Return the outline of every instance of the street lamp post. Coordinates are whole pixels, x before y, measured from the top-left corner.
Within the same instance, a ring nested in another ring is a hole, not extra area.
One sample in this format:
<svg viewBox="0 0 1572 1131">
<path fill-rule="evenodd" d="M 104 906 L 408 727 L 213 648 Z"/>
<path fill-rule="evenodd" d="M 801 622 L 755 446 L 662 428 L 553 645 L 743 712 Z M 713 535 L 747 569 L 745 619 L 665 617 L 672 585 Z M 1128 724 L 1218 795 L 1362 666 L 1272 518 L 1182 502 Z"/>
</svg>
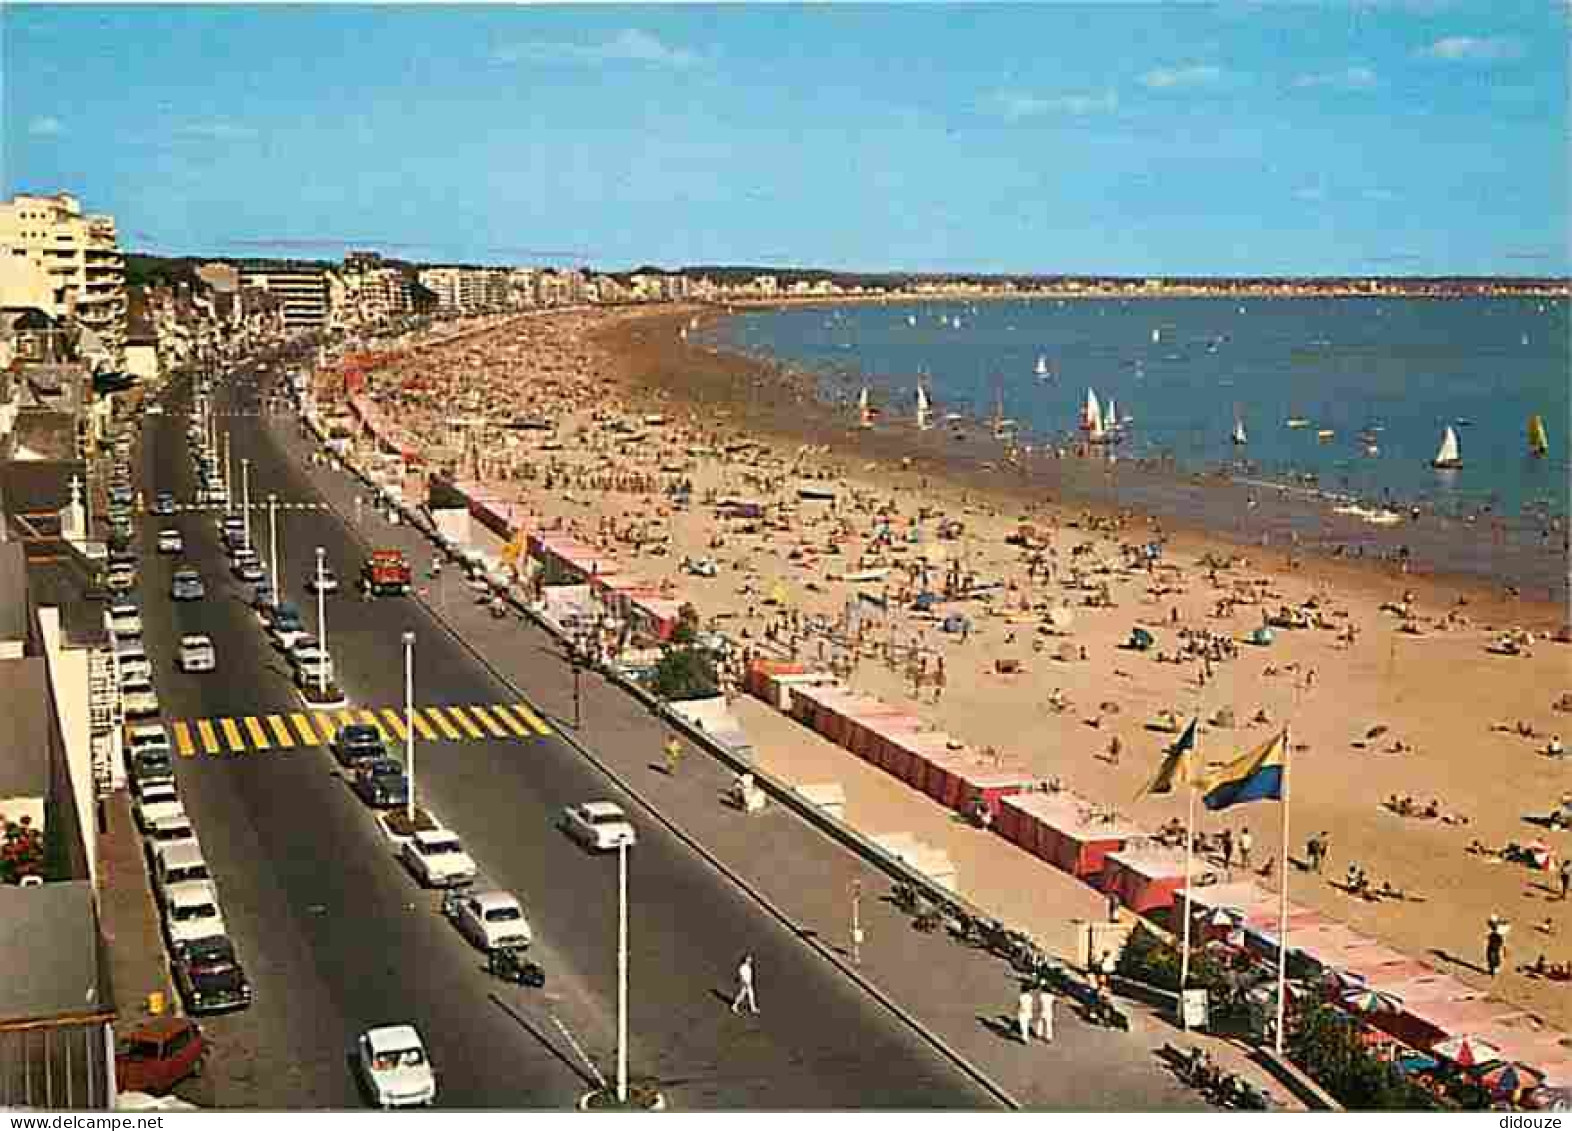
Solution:
<svg viewBox="0 0 1572 1131">
<path fill-rule="evenodd" d="M 581 674 L 584 661 L 584 640 L 582 632 L 575 637 L 574 651 L 572 659 L 573 681 L 574 725 L 575 730 L 581 729 Z"/>
<path fill-rule="evenodd" d="M 619 1104 L 627 1104 L 627 1009 L 628 987 L 628 923 L 627 878 L 628 845 L 625 839 L 619 843 L 619 924 L 618 947 L 618 1038 L 617 1061 L 617 1097 Z"/>
<path fill-rule="evenodd" d="M 230 434 L 226 429 L 222 436 L 224 467 L 225 507 L 225 513 L 233 513 L 235 502 L 232 486 L 232 468 Z"/>
<path fill-rule="evenodd" d="M 277 494 L 269 493 L 268 498 L 270 521 L 270 561 L 269 572 L 272 585 L 273 604 L 276 609 L 282 602 L 283 586 L 278 567 Z"/>
<path fill-rule="evenodd" d="M 318 612 L 318 643 L 320 654 L 318 668 L 318 685 L 319 695 L 325 699 L 328 652 L 325 623 L 325 607 L 324 572 L 325 548 L 318 546 L 316 550 L 316 559 L 317 565 L 316 580 Z"/>
<path fill-rule="evenodd" d="M 411 831 L 414 831 L 415 811 L 415 735 L 413 723 L 413 646 L 416 638 L 413 632 L 405 631 L 402 636 L 405 656 L 405 729 L 406 771 L 408 782 L 408 791 L 406 815 Z"/>
<path fill-rule="evenodd" d="M 242 508 L 243 528 L 245 545 L 249 548 L 253 548 L 251 526 L 251 509 L 249 485 L 249 476 L 250 460 L 243 458 L 241 462 L 242 468 L 241 484 L 242 488 Z"/>
</svg>

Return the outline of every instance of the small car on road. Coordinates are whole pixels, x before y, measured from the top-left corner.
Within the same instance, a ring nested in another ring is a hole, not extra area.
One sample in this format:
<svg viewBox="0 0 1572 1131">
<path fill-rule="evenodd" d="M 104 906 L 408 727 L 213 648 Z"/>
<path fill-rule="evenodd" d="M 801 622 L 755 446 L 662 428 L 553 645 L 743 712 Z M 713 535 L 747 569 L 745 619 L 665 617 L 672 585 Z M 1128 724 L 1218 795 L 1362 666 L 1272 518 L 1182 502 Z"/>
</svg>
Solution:
<svg viewBox="0 0 1572 1131">
<path fill-rule="evenodd" d="M 148 784 L 141 789 L 139 797 L 132 808 L 138 827 L 147 830 L 157 818 L 184 812 L 175 784 L 171 782 Z"/>
<path fill-rule="evenodd" d="M 375 727 L 368 724 L 349 724 L 339 728 L 331 745 L 336 760 L 345 767 L 353 768 L 362 762 L 386 756 L 387 751 L 380 731 Z"/>
<path fill-rule="evenodd" d="M 252 1002 L 253 990 L 228 936 L 215 936 L 198 940 L 190 944 L 170 962 L 173 981 L 189 1013 L 203 1015 L 248 1008 Z"/>
<path fill-rule="evenodd" d="M 112 594 L 121 594 L 128 593 L 136 587 L 137 581 L 137 571 L 133 565 L 117 563 L 109 567 L 105 582 L 106 587 Z"/>
<path fill-rule="evenodd" d="M 198 940 L 227 934 L 219 906 L 217 894 L 210 882 L 199 881 L 169 890 L 165 911 L 165 925 L 170 944 L 179 954 L 188 945 Z"/>
<path fill-rule="evenodd" d="M 401 858 L 415 877 L 424 887 L 448 887 L 471 883 L 477 877 L 476 863 L 465 850 L 457 833 L 445 828 L 418 831 L 401 847 Z"/>
<path fill-rule="evenodd" d="M 174 782 L 173 760 L 168 745 L 130 748 L 126 753 L 128 773 L 134 792 L 140 796 L 148 787 Z"/>
<path fill-rule="evenodd" d="M 167 812 L 150 818 L 150 822 L 143 830 L 146 853 L 151 867 L 158 851 L 167 846 L 185 842 L 196 843 L 197 839 L 188 817 L 183 808 L 175 812 Z"/>
<path fill-rule="evenodd" d="M 176 512 L 175 497 L 171 491 L 159 491 L 156 495 L 151 508 L 151 513 L 157 516 L 173 516 Z"/>
<path fill-rule="evenodd" d="M 165 1094 L 187 1077 L 199 1074 L 206 1049 L 204 1037 L 199 1026 L 187 1018 L 167 1016 L 154 1018 L 136 1026 L 124 1034 L 117 1047 L 115 1064 L 116 1084 L 118 1092 L 142 1092 L 157 1095 Z"/>
<path fill-rule="evenodd" d="M 171 599 L 178 601 L 202 600 L 206 596 L 205 584 L 200 573 L 194 567 L 183 567 L 176 570 L 172 576 L 170 593 Z"/>
<path fill-rule="evenodd" d="M 157 551 L 161 554 L 181 554 L 184 548 L 182 532 L 177 529 L 172 528 L 160 529 L 157 539 Z"/>
<path fill-rule="evenodd" d="M 362 801 L 374 808 L 392 808 L 405 805 L 409 800 L 409 783 L 401 764 L 392 758 L 380 757 L 362 761 L 357 768 L 352 779 L 352 788 Z"/>
<path fill-rule="evenodd" d="M 210 637 L 202 634 L 182 635 L 180 639 L 177 661 L 180 670 L 187 673 L 212 672 L 216 670 L 216 650 Z"/>
<path fill-rule="evenodd" d="M 532 940 L 532 932 L 519 900 L 512 894 L 498 890 L 489 890 L 468 895 L 459 902 L 454 922 L 459 931 L 483 952 L 502 947 L 528 947 Z"/>
<path fill-rule="evenodd" d="M 121 687 L 122 707 L 126 717 L 144 717 L 160 714 L 160 704 L 151 682 L 145 678 L 136 678 L 122 681 Z"/>
<path fill-rule="evenodd" d="M 284 603 L 275 608 L 269 620 L 269 634 L 275 647 L 285 652 L 307 634 L 305 626 L 298 609 L 290 603 Z"/>
<path fill-rule="evenodd" d="M 108 609 L 109 628 L 116 640 L 139 638 L 143 632 L 143 625 L 138 605 L 127 602 L 117 602 L 110 605 Z"/>
<path fill-rule="evenodd" d="M 631 848 L 636 842 L 636 832 L 619 805 L 605 801 L 590 801 L 565 809 L 563 815 L 562 824 L 567 834 L 586 847 L 598 851 L 610 851 L 624 844 Z"/>
<path fill-rule="evenodd" d="M 403 1024 L 372 1028 L 357 1039 L 354 1061 L 357 1072 L 372 1102 L 382 1108 L 428 1106 L 435 1100 L 437 1092 L 436 1077 L 420 1035 L 413 1025 Z"/>
<path fill-rule="evenodd" d="M 152 672 L 151 662 L 147 656 L 140 640 L 117 640 L 115 648 L 115 663 L 122 686 L 128 681 L 139 680 L 151 680 Z"/>
</svg>

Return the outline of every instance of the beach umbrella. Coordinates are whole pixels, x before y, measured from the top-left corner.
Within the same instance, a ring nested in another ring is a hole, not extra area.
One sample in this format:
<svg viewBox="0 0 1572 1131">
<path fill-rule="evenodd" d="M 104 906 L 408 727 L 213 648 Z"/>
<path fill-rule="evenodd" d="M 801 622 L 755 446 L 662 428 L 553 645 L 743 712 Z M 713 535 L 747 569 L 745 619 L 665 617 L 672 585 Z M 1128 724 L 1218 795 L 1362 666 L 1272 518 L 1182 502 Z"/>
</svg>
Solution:
<svg viewBox="0 0 1572 1131">
<path fill-rule="evenodd" d="M 1340 999 L 1343 1005 L 1359 1012 L 1368 1014 L 1383 1013 L 1400 1013 L 1404 1007 L 1401 999 L 1396 995 L 1368 987 L 1356 987 L 1341 994 Z"/>
<path fill-rule="evenodd" d="M 1437 1044 L 1432 1051 L 1462 1067 L 1470 1067 L 1499 1058 L 1500 1050 L 1490 1043 L 1479 1038 L 1468 1035 L 1459 1035 Z"/>
<path fill-rule="evenodd" d="M 1364 976 L 1349 970 L 1334 968 L 1329 968 L 1323 971 L 1323 979 L 1332 987 L 1340 991 L 1349 991 L 1364 987 L 1366 980 Z"/>
<path fill-rule="evenodd" d="M 1494 1061 L 1480 1066 L 1476 1071 L 1477 1078 L 1481 1085 L 1498 1095 L 1511 1095 L 1525 1088 L 1536 1087 L 1542 1083 L 1542 1078 L 1538 1073 L 1523 1065 L 1507 1061 Z"/>
<path fill-rule="evenodd" d="M 1385 724 L 1373 726 L 1367 731 L 1365 737 L 1371 740 L 1379 738 L 1388 732 L 1389 728 Z"/>
</svg>

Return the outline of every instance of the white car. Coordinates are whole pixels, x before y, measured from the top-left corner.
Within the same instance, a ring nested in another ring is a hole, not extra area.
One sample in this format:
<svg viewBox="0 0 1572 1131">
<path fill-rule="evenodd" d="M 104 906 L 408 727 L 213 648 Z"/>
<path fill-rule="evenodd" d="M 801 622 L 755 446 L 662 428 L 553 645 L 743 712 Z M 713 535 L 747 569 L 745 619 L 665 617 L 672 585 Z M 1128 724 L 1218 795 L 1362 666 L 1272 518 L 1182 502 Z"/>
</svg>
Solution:
<svg viewBox="0 0 1572 1131">
<path fill-rule="evenodd" d="M 138 606 L 130 603 L 115 603 L 110 605 L 108 611 L 109 627 L 112 634 L 116 639 L 128 639 L 141 637 L 143 630 L 143 626 Z"/>
<path fill-rule="evenodd" d="M 144 787 L 134 805 L 134 813 L 137 825 L 145 831 L 159 818 L 185 813 L 175 785 L 172 781 L 167 783 L 150 784 Z"/>
<path fill-rule="evenodd" d="M 115 661 L 122 686 L 129 681 L 151 681 L 152 673 L 151 663 L 139 642 L 134 642 L 126 646 L 117 648 Z"/>
<path fill-rule="evenodd" d="M 121 685 L 122 707 L 125 714 L 131 717 L 155 715 L 160 712 L 159 700 L 150 681 L 144 678 L 123 679 Z"/>
<path fill-rule="evenodd" d="M 227 934 L 216 892 L 210 882 L 195 881 L 170 889 L 165 907 L 165 926 L 171 946 L 177 949 L 187 942 Z"/>
<path fill-rule="evenodd" d="M 304 649 L 297 649 L 291 656 L 295 667 L 297 684 L 316 686 L 323 684 L 332 684 L 334 680 L 334 667 L 331 655 L 314 646 Z"/>
<path fill-rule="evenodd" d="M 160 531 L 157 540 L 157 549 L 160 554 L 178 554 L 183 552 L 183 536 L 178 529 L 168 528 Z"/>
<path fill-rule="evenodd" d="M 312 634 L 298 636 L 286 650 L 286 656 L 292 665 L 297 666 L 312 652 L 318 650 L 318 641 Z"/>
<path fill-rule="evenodd" d="M 167 905 L 172 893 L 184 890 L 187 885 L 200 882 L 211 883 L 213 878 L 209 870 L 199 844 L 194 839 L 172 844 L 162 844 L 153 847 L 153 883 L 155 895 L 160 906 Z"/>
<path fill-rule="evenodd" d="M 422 885 L 428 887 L 448 887 L 473 882 L 477 874 L 477 865 L 464 849 L 458 835 L 450 829 L 439 828 L 431 830 L 418 831 L 402 846 L 401 855 L 407 867 Z"/>
<path fill-rule="evenodd" d="M 381 1108 L 431 1105 L 437 1094 L 436 1077 L 418 1031 L 411 1024 L 376 1027 L 361 1035 L 357 1041 L 355 1061 L 357 1069 L 372 1100 Z"/>
<path fill-rule="evenodd" d="M 462 934 L 484 952 L 503 947 L 527 947 L 532 940 L 532 933 L 519 900 L 509 893 L 493 890 L 473 894 L 461 899 L 454 922 Z"/>
<path fill-rule="evenodd" d="M 144 828 L 144 839 L 150 859 L 157 852 L 172 845 L 183 843 L 196 843 L 196 836 L 187 814 L 182 810 L 175 813 L 165 813 L 151 818 L 148 826 Z"/>
<path fill-rule="evenodd" d="M 160 748 L 166 751 L 172 747 L 166 728 L 160 723 L 139 723 L 128 726 L 126 730 L 126 742 L 130 752 L 134 754 L 146 748 Z"/>
<path fill-rule="evenodd" d="M 210 637 L 200 634 L 182 635 L 180 641 L 177 662 L 180 670 L 187 673 L 200 672 L 211 672 L 216 670 L 216 651 Z"/>
<path fill-rule="evenodd" d="M 599 851 L 613 850 L 624 844 L 631 848 L 636 842 L 636 832 L 619 805 L 604 801 L 591 801 L 566 809 L 563 816 L 563 826 L 569 835 L 587 847 Z"/>
</svg>

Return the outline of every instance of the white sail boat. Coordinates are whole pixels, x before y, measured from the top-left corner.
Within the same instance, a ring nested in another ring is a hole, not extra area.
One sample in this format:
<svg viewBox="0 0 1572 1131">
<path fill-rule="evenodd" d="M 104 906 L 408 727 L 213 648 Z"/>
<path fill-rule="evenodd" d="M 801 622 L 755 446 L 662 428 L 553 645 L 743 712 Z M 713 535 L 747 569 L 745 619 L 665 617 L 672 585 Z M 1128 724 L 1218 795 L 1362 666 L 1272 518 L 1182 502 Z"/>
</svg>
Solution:
<svg viewBox="0 0 1572 1131">
<path fill-rule="evenodd" d="M 862 428 L 867 429 L 873 427 L 873 413 L 870 403 L 870 396 L 868 387 L 864 386 L 859 394 L 859 421 Z"/>
<path fill-rule="evenodd" d="M 1463 466 L 1457 434 L 1451 426 L 1446 426 L 1440 447 L 1432 462 L 1433 467 L 1439 469 L 1457 469 Z"/>
<path fill-rule="evenodd" d="M 1087 433 L 1088 439 L 1094 442 L 1101 442 L 1105 437 L 1105 432 L 1103 414 L 1094 390 L 1089 388 L 1081 424 L 1081 428 Z"/>
<path fill-rule="evenodd" d="M 1232 435 L 1232 441 L 1234 445 L 1242 447 L 1248 443 L 1248 440 L 1244 424 L 1241 417 L 1236 414 Z"/>
<path fill-rule="evenodd" d="M 1155 344 L 1161 342 L 1162 338 L 1161 328 L 1153 328 L 1151 332 L 1151 342 Z"/>
<path fill-rule="evenodd" d="M 931 406 L 925 388 L 919 380 L 916 391 L 916 416 L 918 429 L 925 432 L 933 427 Z"/>
<path fill-rule="evenodd" d="M 906 319 L 908 326 L 915 326 L 917 320 L 915 314 L 908 314 Z"/>
<path fill-rule="evenodd" d="M 1119 431 L 1121 425 L 1117 412 L 1115 401 L 1110 398 L 1105 412 L 1103 416 L 1103 424 L 1105 432 L 1111 437 Z"/>
<path fill-rule="evenodd" d="M 1036 360 L 1034 371 L 1039 378 L 1043 378 L 1049 376 L 1049 369 L 1046 356 L 1040 353 Z"/>
</svg>

